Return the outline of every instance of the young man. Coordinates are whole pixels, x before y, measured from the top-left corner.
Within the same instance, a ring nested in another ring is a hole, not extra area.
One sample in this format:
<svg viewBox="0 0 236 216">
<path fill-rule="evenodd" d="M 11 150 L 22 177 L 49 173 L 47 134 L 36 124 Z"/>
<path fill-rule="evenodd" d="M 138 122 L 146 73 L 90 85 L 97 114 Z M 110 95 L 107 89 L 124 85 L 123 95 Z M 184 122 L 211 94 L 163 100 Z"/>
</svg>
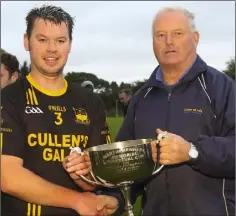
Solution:
<svg viewBox="0 0 236 216">
<path fill-rule="evenodd" d="M 58 216 L 89 215 L 107 215 L 112 214 L 116 211 L 118 203 L 116 198 L 103 195 L 98 196 L 91 192 L 82 192 L 81 188 L 86 188 L 86 183 L 79 181 L 75 183 L 63 169 L 62 164 L 65 156 L 69 155 L 70 147 L 80 147 L 81 149 L 105 143 L 104 137 L 101 133 L 105 124 L 105 111 L 101 100 L 92 93 L 75 85 L 69 85 L 63 77 L 63 69 L 66 63 L 72 44 L 72 31 L 74 22 L 70 15 L 60 8 L 52 6 L 31 9 L 26 18 L 27 28 L 24 38 L 24 47 L 30 53 L 31 63 L 31 73 L 25 78 L 21 78 L 16 82 L 2 90 L 1 127 L 2 152 L 1 165 L 2 215 L 19 215 Z"/>
<path fill-rule="evenodd" d="M 18 75 L 19 66 L 19 62 L 16 57 L 17 56 L 11 55 L 12 54 L 6 52 L 2 52 L 1 55 L 1 89 L 2 89 L 8 85 L 16 81 L 18 77 L 19 73 Z"/>
<path fill-rule="evenodd" d="M 145 182 L 144 186 L 140 185 L 144 194 L 143 199 L 143 216 L 157 215 L 161 216 L 188 215 L 198 216 L 215 215 L 235 215 L 235 84 L 228 76 L 207 65 L 197 54 L 197 47 L 199 40 L 199 34 L 196 30 L 193 14 L 184 9 L 174 8 L 165 8 L 158 13 L 153 22 L 153 46 L 155 55 L 160 65 L 154 71 L 145 85 L 132 99 L 125 119 L 116 140 L 124 140 L 150 138 L 156 139 L 157 134 L 167 131 L 167 137 L 160 142 L 158 156 L 156 148 L 156 142 L 153 142 L 153 153 L 154 159 L 159 161 L 160 165 L 165 165 L 159 174 Z M 139 187 L 134 187 L 134 192 L 137 193 Z"/>
</svg>

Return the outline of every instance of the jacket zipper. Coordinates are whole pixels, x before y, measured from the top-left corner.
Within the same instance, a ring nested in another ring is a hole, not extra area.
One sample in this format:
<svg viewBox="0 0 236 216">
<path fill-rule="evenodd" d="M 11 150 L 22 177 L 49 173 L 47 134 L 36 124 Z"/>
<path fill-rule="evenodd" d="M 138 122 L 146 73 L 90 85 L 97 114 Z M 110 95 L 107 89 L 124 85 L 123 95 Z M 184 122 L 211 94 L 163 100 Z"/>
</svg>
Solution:
<svg viewBox="0 0 236 216">
<path fill-rule="evenodd" d="M 169 204 L 167 212 L 168 211 L 170 211 L 171 197 L 169 189 L 169 182 L 168 173 L 168 169 L 165 169 L 166 186 L 167 189 L 168 203 Z M 170 104 L 172 93 L 170 90 L 168 93 L 168 99 L 167 97 L 168 101 L 167 116 L 166 125 L 166 129 L 168 132 L 169 127 L 168 129 L 169 125 L 169 118 L 170 108 Z"/>
</svg>

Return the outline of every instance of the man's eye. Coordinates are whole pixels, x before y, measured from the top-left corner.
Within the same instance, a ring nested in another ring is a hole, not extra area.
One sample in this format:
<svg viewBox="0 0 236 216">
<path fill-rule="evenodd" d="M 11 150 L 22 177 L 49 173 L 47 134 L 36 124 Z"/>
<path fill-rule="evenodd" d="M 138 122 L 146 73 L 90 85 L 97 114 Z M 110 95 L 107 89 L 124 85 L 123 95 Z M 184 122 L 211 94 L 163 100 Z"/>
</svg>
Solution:
<svg viewBox="0 0 236 216">
<path fill-rule="evenodd" d="M 176 36 L 178 36 L 182 35 L 182 32 L 174 32 L 175 37 Z"/>
<path fill-rule="evenodd" d="M 65 41 L 63 40 L 58 40 L 59 43 L 65 43 Z"/>
<path fill-rule="evenodd" d="M 40 42 L 45 42 L 47 40 L 45 39 L 39 39 Z"/>
</svg>

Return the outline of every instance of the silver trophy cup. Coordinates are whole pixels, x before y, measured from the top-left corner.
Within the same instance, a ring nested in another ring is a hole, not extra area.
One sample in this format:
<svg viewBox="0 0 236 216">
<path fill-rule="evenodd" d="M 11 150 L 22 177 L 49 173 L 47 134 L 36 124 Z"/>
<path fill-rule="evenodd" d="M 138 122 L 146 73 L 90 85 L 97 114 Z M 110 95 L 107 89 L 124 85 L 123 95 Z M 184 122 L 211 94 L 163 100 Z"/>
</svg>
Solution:
<svg viewBox="0 0 236 216">
<path fill-rule="evenodd" d="M 153 175 L 157 174 L 164 166 L 159 164 L 159 160 L 157 157 L 157 162 L 154 162 L 152 158 L 151 145 L 151 139 L 141 139 L 137 140 L 131 140 L 96 146 L 84 150 L 89 152 L 91 163 L 92 168 L 90 174 L 93 180 L 88 179 L 84 176 L 79 176 L 87 182 L 101 186 L 115 188 L 113 187 L 118 187 L 122 192 L 125 202 L 125 209 L 127 212 L 128 216 L 134 216 L 133 209 L 130 199 L 130 195 L 131 185 L 136 181 L 140 181 Z M 167 135 L 164 133 L 158 136 L 157 143 Z M 81 153 L 79 149 L 73 148 L 70 152 L 77 151 L 77 153 Z"/>
</svg>

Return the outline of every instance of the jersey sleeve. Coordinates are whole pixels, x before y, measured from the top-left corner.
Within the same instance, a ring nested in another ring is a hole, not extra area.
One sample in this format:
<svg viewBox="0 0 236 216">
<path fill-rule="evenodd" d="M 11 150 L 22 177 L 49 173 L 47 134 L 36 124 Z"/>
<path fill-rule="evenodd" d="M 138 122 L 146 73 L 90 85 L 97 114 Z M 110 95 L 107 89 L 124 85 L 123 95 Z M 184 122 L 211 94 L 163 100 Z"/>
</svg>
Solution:
<svg viewBox="0 0 236 216">
<path fill-rule="evenodd" d="M 106 116 L 105 109 L 104 105 L 101 99 L 97 97 L 94 97 L 94 101 L 92 104 L 93 109 L 92 110 L 94 118 L 93 119 L 91 126 L 91 131 L 89 137 L 89 147 L 103 144 L 111 143 L 111 141 L 109 129 Z"/>
<path fill-rule="evenodd" d="M 2 154 L 5 155 L 9 155 L 18 157 L 23 159 L 25 139 L 24 126 L 21 119 L 20 114 L 17 108 L 21 104 L 17 104 L 11 96 L 11 94 L 8 90 L 4 91 L 5 90 L 4 88 L 1 92 L 1 146 Z M 17 94 L 17 91 L 15 91 L 14 94 Z"/>
</svg>

